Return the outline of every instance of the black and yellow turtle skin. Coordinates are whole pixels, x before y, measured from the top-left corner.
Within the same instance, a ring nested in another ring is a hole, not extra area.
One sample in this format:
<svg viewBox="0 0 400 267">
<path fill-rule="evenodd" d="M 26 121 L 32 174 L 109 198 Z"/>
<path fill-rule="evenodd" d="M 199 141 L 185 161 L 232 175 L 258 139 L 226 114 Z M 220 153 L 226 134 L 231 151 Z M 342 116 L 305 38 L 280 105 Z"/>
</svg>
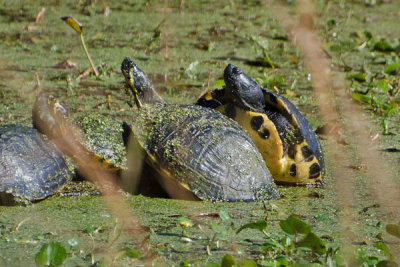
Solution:
<svg viewBox="0 0 400 267">
<path fill-rule="evenodd" d="M 260 151 L 275 181 L 280 184 L 287 184 L 304 185 L 311 184 L 318 185 L 322 184 L 322 179 L 324 163 L 321 146 L 315 133 L 305 117 L 288 99 L 275 93 L 262 88 L 239 68 L 229 64 L 224 71 L 225 86 L 208 92 L 203 95 L 198 99 L 197 104 L 215 109 L 235 120 L 246 129 Z"/>
<path fill-rule="evenodd" d="M 234 121 L 211 109 L 193 105 L 175 105 L 157 102 L 147 103 L 142 97 L 144 88 L 137 81 L 136 76 L 144 77 L 144 73 L 130 58 L 125 58 L 121 65 L 121 69 L 128 85 L 137 97 L 138 109 L 133 116 L 132 129 L 134 138 L 145 152 L 147 162 L 162 175 L 164 180 L 175 182 L 176 188 L 180 187 L 194 194 L 196 198 L 209 200 L 234 201 L 253 201 L 278 197 L 280 194 L 262 158 L 250 136 Z"/>
</svg>

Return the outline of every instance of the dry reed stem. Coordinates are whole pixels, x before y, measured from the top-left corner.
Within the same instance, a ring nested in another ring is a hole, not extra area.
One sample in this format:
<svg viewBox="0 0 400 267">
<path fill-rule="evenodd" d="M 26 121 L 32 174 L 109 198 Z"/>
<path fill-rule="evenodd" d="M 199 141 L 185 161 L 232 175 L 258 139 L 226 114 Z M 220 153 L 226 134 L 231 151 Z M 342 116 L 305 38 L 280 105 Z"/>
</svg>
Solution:
<svg viewBox="0 0 400 267">
<path fill-rule="evenodd" d="M 131 237 L 135 243 L 136 248 L 149 264 L 154 255 L 148 243 L 148 230 L 141 226 L 137 218 L 131 210 L 123 198 L 119 184 L 117 182 L 117 178 L 115 174 L 104 169 L 100 162 L 95 159 L 82 143 L 78 137 L 80 134 L 75 134 L 77 131 L 77 127 L 73 125 L 61 116 L 54 115 L 57 122 L 57 130 L 55 135 L 53 130 L 49 131 L 45 121 L 38 126 L 62 152 L 72 158 L 80 173 L 88 180 L 98 185 L 106 203 L 120 224 L 123 231 Z"/>
<path fill-rule="evenodd" d="M 378 151 L 371 146 L 372 141 L 369 133 L 373 125 L 359 107 L 354 105 L 350 95 L 345 90 L 345 82 L 342 77 L 337 77 L 334 84 L 328 62 L 321 48 L 320 42 L 314 30 L 313 15 L 313 8 L 310 0 L 296 0 L 299 17 L 299 21 L 297 25 L 289 15 L 287 10 L 283 5 L 277 4 L 270 5 L 280 22 L 289 33 L 294 44 L 299 45 L 306 64 L 311 72 L 314 90 L 319 103 L 319 108 L 322 120 L 325 124 L 332 121 L 337 122 L 343 121 L 344 128 L 353 138 L 362 163 L 368 166 L 366 174 L 368 188 L 385 212 L 392 219 L 399 216 L 400 198 L 399 190 L 394 171 L 386 162 Z M 355 188 L 353 179 L 344 168 L 348 161 L 345 148 L 335 143 L 329 142 L 327 146 L 329 162 L 335 162 L 332 173 L 339 203 L 337 207 L 341 210 L 339 218 L 343 254 L 348 262 L 352 262 L 351 242 L 355 240 L 353 232 L 355 225 L 354 211 L 351 207 Z M 339 99 L 337 106 L 335 104 L 335 99 Z M 330 139 L 334 141 L 334 136 Z"/>
</svg>

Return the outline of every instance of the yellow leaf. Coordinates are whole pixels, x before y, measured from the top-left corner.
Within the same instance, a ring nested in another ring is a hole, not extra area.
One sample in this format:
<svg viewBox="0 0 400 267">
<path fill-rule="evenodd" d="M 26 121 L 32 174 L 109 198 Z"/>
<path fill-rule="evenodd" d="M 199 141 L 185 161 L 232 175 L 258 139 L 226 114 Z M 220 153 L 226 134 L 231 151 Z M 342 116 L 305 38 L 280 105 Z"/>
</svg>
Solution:
<svg viewBox="0 0 400 267">
<path fill-rule="evenodd" d="M 60 18 L 66 22 L 66 24 L 67 24 L 77 32 L 77 33 L 82 34 L 83 30 L 83 26 L 75 19 L 69 16 L 64 17 Z"/>
</svg>

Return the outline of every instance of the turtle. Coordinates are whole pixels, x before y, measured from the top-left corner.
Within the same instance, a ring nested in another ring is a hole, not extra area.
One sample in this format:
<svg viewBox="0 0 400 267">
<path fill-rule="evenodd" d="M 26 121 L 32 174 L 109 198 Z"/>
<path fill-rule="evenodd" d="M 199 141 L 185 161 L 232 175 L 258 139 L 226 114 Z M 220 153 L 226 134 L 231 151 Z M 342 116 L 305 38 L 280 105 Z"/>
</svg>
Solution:
<svg viewBox="0 0 400 267">
<path fill-rule="evenodd" d="M 37 129 L 19 124 L 5 124 L 0 127 L 0 204 L 5 205 L 10 205 L 18 203 L 27 203 L 45 198 L 62 188 L 66 184 L 72 179 L 73 172 L 67 164 L 64 157 L 48 139 L 42 134 Z"/>
<path fill-rule="evenodd" d="M 245 130 L 234 121 L 214 110 L 196 105 L 170 104 L 160 101 L 152 101 L 148 102 L 142 96 L 146 94 L 147 87 L 142 86 L 142 83 L 149 84 L 150 80 L 142 70 L 129 58 L 125 58 L 121 64 L 121 68 L 127 87 L 131 89 L 135 99 L 137 109 L 132 117 L 132 125 L 124 124 L 124 128 L 130 128 L 130 138 L 144 151 L 146 162 L 162 175 L 162 185 L 173 186 L 174 190 L 182 191 L 196 199 L 204 199 L 214 201 L 254 201 L 264 199 L 272 199 L 281 195 L 274 181 L 254 143 Z M 141 77 L 140 81 L 137 77 Z"/>
<path fill-rule="evenodd" d="M 264 89 L 248 76 L 238 67 L 228 64 L 224 71 L 224 78 L 225 86 L 207 92 L 200 96 L 196 104 L 214 109 L 237 121 L 249 134 L 257 146 L 265 161 L 276 183 L 281 184 L 304 185 L 321 185 L 324 167 L 324 160 L 321 145 L 314 131 L 305 117 L 290 100 L 274 92 Z"/>
</svg>

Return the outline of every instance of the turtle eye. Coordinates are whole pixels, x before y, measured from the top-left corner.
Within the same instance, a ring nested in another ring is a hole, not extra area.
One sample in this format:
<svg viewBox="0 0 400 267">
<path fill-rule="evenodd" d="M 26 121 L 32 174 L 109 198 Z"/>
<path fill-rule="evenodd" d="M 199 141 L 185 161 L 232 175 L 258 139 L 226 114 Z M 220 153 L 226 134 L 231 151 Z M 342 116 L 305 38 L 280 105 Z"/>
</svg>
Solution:
<svg viewBox="0 0 400 267">
<path fill-rule="evenodd" d="M 232 73 L 236 75 L 241 74 L 241 69 L 237 67 L 233 67 L 232 72 Z"/>
</svg>

